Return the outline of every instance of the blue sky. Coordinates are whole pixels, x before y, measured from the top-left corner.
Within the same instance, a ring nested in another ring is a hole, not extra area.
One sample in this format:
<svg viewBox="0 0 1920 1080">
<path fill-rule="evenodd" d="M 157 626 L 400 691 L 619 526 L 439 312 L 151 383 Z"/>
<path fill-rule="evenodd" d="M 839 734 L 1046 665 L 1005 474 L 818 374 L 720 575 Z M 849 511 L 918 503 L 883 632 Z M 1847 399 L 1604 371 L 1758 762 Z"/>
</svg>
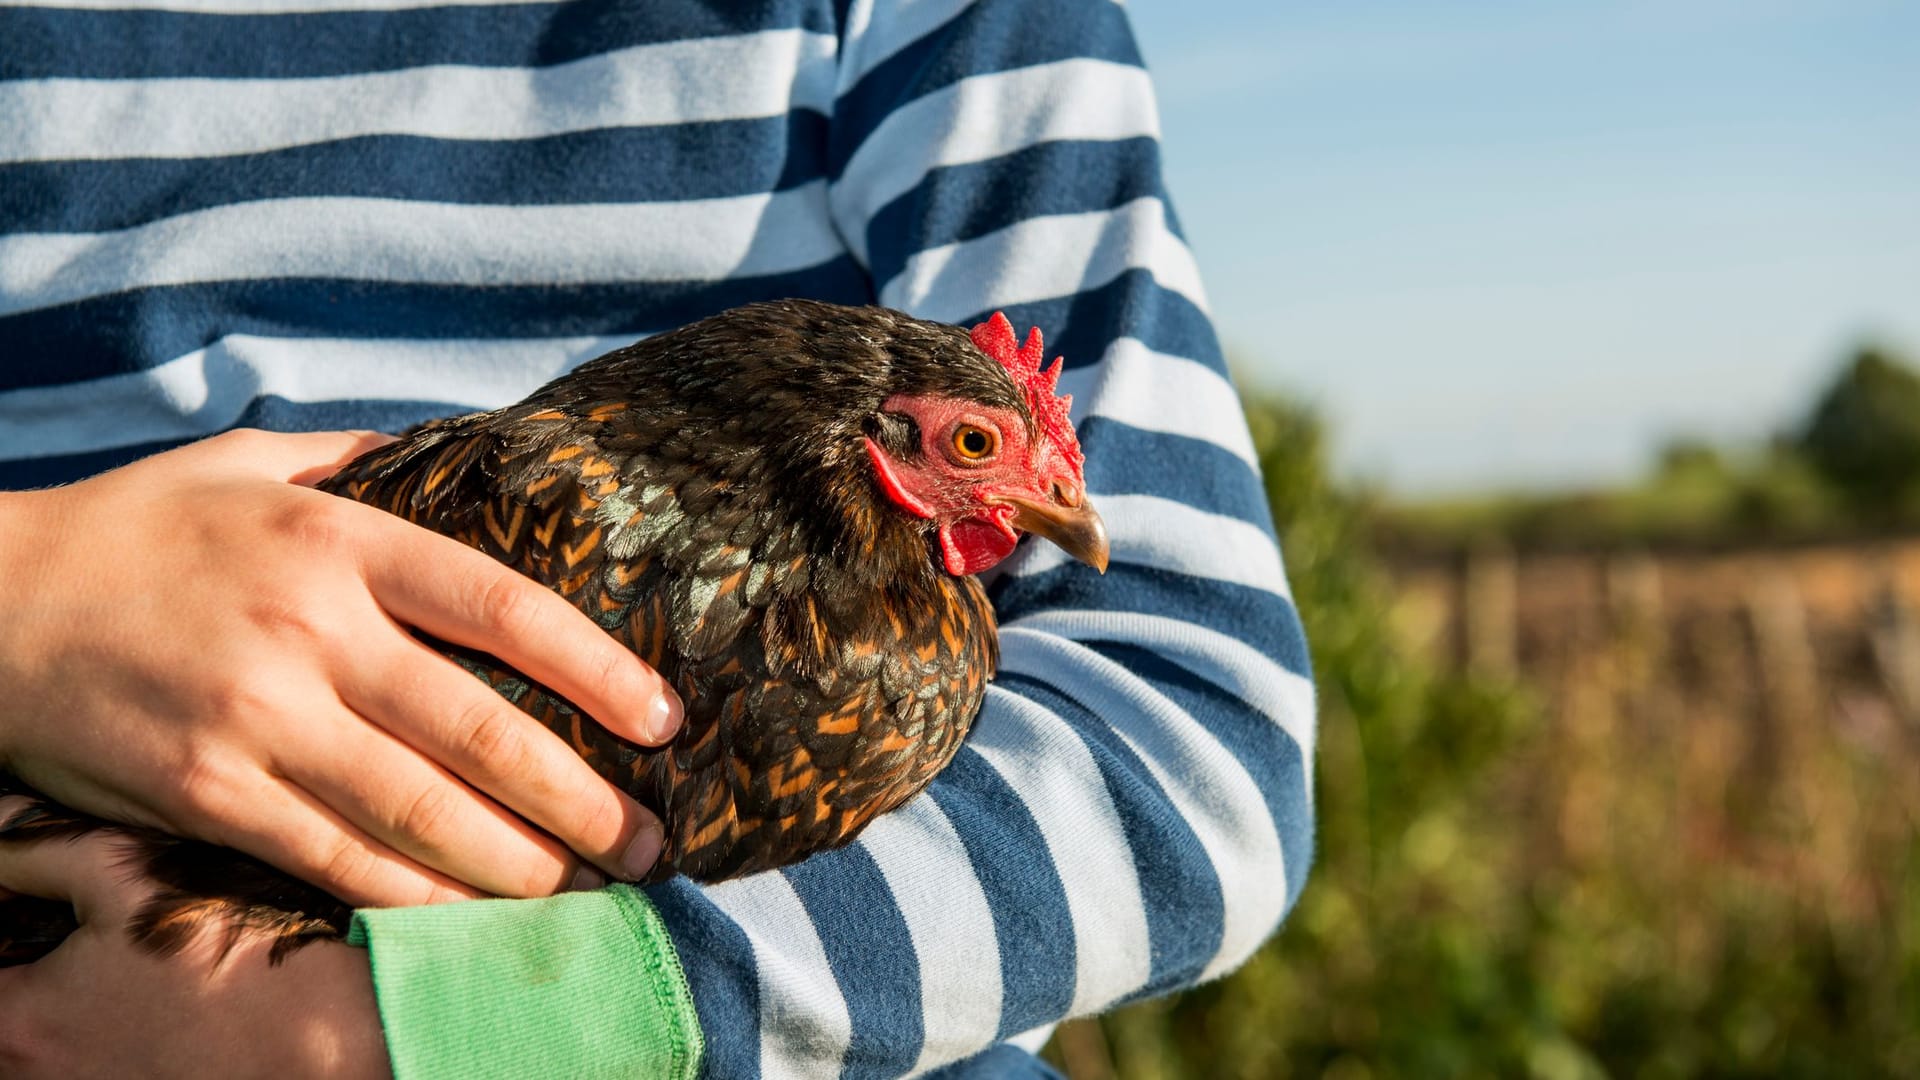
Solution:
<svg viewBox="0 0 1920 1080">
<path fill-rule="evenodd" d="M 1897 0 L 1369 3 L 1134 0 L 1128 7 L 1159 86 L 1172 194 L 1204 272 L 1219 329 L 1248 381 L 1285 388 L 1320 404 L 1335 426 L 1341 468 L 1410 495 L 1630 478 L 1674 434 L 1753 438 L 1792 422 L 1845 353 L 1862 339 L 1885 340 L 1920 362 L 1920 2 Z"/>
</svg>

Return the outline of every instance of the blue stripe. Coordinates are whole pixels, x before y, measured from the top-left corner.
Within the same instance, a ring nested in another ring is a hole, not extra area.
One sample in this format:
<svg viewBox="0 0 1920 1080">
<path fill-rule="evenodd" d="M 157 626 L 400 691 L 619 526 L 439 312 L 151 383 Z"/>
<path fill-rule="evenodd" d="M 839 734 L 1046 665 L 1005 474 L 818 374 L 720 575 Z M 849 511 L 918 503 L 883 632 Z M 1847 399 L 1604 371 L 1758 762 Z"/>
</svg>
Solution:
<svg viewBox="0 0 1920 1080">
<path fill-rule="evenodd" d="M 1301 747 L 1281 728 L 1230 693 L 1157 654 L 1131 645 L 1095 641 L 1088 647 L 1151 683 L 1185 712 L 1197 719 L 1232 752 L 1258 785 L 1278 831 L 1286 861 L 1286 907 L 1291 909 L 1306 881 L 1313 854 L 1314 823 Z"/>
<path fill-rule="evenodd" d="M 206 283 L 137 289 L 0 317 L 0 390 L 65 383 L 151 368 L 236 332 L 288 337 L 517 338 L 659 332 L 743 303 L 801 295 L 853 305 L 874 302 L 869 278 L 851 256 L 841 256 L 815 267 L 781 274 L 710 282 L 653 282 L 564 286 L 468 286 L 298 278 Z M 1208 317 L 1187 299 L 1160 286 L 1146 270 L 1130 270 L 1095 290 L 1006 307 L 1005 312 L 1016 327 L 1042 326 L 1052 354 L 1065 355 L 1069 368 L 1097 363 L 1114 337 L 1132 335 L 1155 351 L 1192 359 L 1227 374 Z M 971 326 L 992 316 L 988 311 L 957 322 Z"/>
<path fill-rule="evenodd" d="M 1042 1060 L 1016 1046 L 1002 1043 L 974 1056 L 930 1072 L 923 1075 L 940 1080 L 1065 1080 L 1063 1076 Z"/>
<path fill-rule="evenodd" d="M 1196 972 L 1217 954 L 1224 930 L 1224 898 L 1212 860 L 1188 823 L 1182 818 L 1144 764 L 1104 717 L 1090 710 L 1056 686 L 1009 671 L 996 677 L 999 685 L 1070 721 L 1092 750 L 1130 846 L 1148 928 L 1150 948 L 1150 978 L 1163 978 L 1167 972 Z"/>
<path fill-rule="evenodd" d="M 1042 15 L 1023 0 L 982 0 L 902 49 L 867 73 L 836 102 L 832 162 L 833 175 L 839 176 L 858 147 L 898 106 L 972 76 L 1073 59 L 1099 59 L 1137 66 L 1143 65 L 1122 8 L 1108 0 L 1077 0 L 1049 4 Z"/>
<path fill-rule="evenodd" d="M 1003 625 L 1027 613 L 1060 610 L 1149 613 L 1174 617 L 1221 633 L 1246 643 L 1294 674 L 1311 678 L 1311 665 L 1303 633 L 1292 605 L 1279 594 L 1246 586 L 1116 561 L 1103 576 L 1074 563 L 1029 576 L 1001 576 L 988 589 Z"/>
<path fill-rule="evenodd" d="M 793 28 L 832 32 L 827 13 L 811 2 L 715 4 L 694 0 L 579 0 L 573 3 L 428 7 L 385 11 L 305 12 L 289 14 L 212 14 L 160 11 L 0 8 L 0 79 L 67 78 L 122 79 L 188 77 L 229 78 L 297 78 L 384 71 L 439 64 L 491 67 L 544 67 L 638 45 Z"/>
<path fill-rule="evenodd" d="M 1113 341 L 1123 336 L 1136 338 L 1154 351 L 1195 360 L 1224 376 L 1228 374 L 1215 332 L 1207 315 L 1187 298 L 1161 286 L 1147 269 L 1130 269 L 1099 288 L 1000 308 L 1016 328 L 1042 327 L 1050 356 L 1064 356 L 1069 369 L 1097 363 Z M 996 309 L 987 309 L 957 322 L 970 326 L 988 319 Z"/>
<path fill-rule="evenodd" d="M 700 1075 L 713 1080 L 751 1080 L 759 1076 L 761 1042 L 758 973 L 751 942 L 739 925 L 718 910 L 693 883 L 682 877 L 644 889 L 666 924 L 687 980 L 706 1042 Z"/>
<path fill-rule="evenodd" d="M 794 887 L 813 922 L 851 1019 L 851 1035 L 840 1073 L 843 1078 L 886 1077 L 902 1075 L 917 1059 L 925 1036 L 919 965 L 911 936 L 883 874 L 870 854 L 860 847 L 851 847 L 821 854 L 781 871 Z"/>
<path fill-rule="evenodd" d="M 289 432 L 370 429 L 397 433 L 423 421 L 472 410 L 472 406 L 429 401 L 349 401 L 293 402 L 272 394 L 254 399 L 230 427 L 250 427 Z M 0 490 L 21 490 L 69 483 L 197 440 L 174 439 L 77 454 L 0 461 Z"/>
<path fill-rule="evenodd" d="M 1168 201 L 1161 181 L 1158 142 L 1145 137 L 1113 141 L 1062 141 L 1042 143 L 993 160 L 932 169 L 914 188 L 891 201 L 871 217 L 866 232 L 870 265 L 876 280 L 888 280 L 903 269 L 907 260 L 917 251 L 987 235 L 1012 223 L 1040 216 L 1108 210 L 1149 195 Z"/>
<path fill-rule="evenodd" d="M 1063 1016 L 1071 1003 L 1076 965 L 1076 943 L 1066 895 L 1042 833 L 1023 800 L 975 750 L 964 745 L 951 764 L 935 780 L 928 790 L 961 839 L 992 914 L 1001 967 L 1003 1006 L 997 1040 L 1006 1038 Z M 996 707 L 990 694 L 986 709 Z"/>
<path fill-rule="evenodd" d="M 637 334 L 663 331 L 750 301 L 805 296 L 851 304 L 872 302 L 869 280 L 850 256 L 840 256 L 811 269 L 713 282 L 653 282 L 559 286 L 469 286 L 320 279 L 276 279 L 155 287 L 117 293 L 0 318 L 0 339 L 6 350 L 0 361 L 0 390 L 67 383 L 148 369 L 238 332 L 263 336 L 426 339 L 517 338 Z"/>
<path fill-rule="evenodd" d="M 516 141 L 450 140 L 400 135 L 356 137 L 260 153 L 213 158 L 137 158 L 0 164 L 0 232 L 89 232 L 121 229 L 209 207 L 254 200 L 327 196 L 387 198 L 462 204 L 533 205 L 664 202 L 785 190 L 823 175 L 827 119 L 808 109 L 780 117 L 596 130 Z"/>
<path fill-rule="evenodd" d="M 1243 459 L 1212 443 L 1180 435 L 1148 431 L 1096 415 L 1079 424 L 1079 439 L 1087 455 L 1085 467 L 1089 489 L 1102 493 L 1153 495 L 1252 524 L 1271 537 L 1274 533 L 1269 507 L 1258 477 Z"/>
</svg>

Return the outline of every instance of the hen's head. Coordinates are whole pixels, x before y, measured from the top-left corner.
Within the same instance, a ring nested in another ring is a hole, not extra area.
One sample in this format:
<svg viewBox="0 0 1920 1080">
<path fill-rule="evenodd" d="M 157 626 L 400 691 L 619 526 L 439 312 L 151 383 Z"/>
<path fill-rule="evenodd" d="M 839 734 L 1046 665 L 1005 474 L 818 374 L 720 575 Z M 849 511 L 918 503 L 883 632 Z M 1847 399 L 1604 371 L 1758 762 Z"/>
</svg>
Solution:
<svg viewBox="0 0 1920 1080">
<path fill-rule="evenodd" d="M 1038 327 L 1019 345 L 1007 319 L 998 313 L 967 335 L 971 349 L 957 342 L 940 357 L 945 370 L 904 371 L 908 384 L 882 401 L 865 446 L 879 487 L 897 508 L 932 525 L 944 567 L 955 576 L 982 572 L 1011 554 L 1023 531 L 1046 537 L 1072 556 L 1104 572 L 1108 561 L 1108 542 L 1103 521 L 1086 496 L 1082 454 L 1069 415 L 1070 398 L 1055 395 L 1062 360 L 1043 370 L 1044 346 Z"/>
<path fill-rule="evenodd" d="M 883 309 L 794 299 L 744 305 L 613 352 L 548 385 L 531 403 L 613 401 L 630 402 L 619 437 L 647 448 L 653 460 L 686 463 L 731 498 L 763 501 L 808 524 L 816 554 L 886 578 L 923 557 L 922 537 L 939 565 L 956 576 L 981 572 L 1010 555 L 1023 531 L 1046 537 L 1076 558 L 1104 571 L 1109 551 L 1104 525 L 1086 497 L 1082 454 L 1068 414 L 1068 400 L 1054 391 L 1062 363 L 1043 370 L 1042 339 L 1036 328 L 1021 345 L 1002 315 L 968 331 Z"/>
</svg>

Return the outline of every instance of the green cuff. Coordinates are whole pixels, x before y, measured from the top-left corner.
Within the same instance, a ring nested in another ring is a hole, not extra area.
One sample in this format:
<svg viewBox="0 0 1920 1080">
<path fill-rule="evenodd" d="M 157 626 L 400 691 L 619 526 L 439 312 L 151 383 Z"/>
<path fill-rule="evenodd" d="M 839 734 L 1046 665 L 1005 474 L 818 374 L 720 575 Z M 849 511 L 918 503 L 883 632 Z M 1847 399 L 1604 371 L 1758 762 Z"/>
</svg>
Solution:
<svg viewBox="0 0 1920 1080">
<path fill-rule="evenodd" d="M 433 1080 L 444 1077 L 481 1078 L 694 1077 L 704 1044 L 691 996 L 670 937 L 650 901 L 635 888 L 617 886 L 529 901 L 487 900 L 407 908 L 359 910 L 354 916 L 348 941 L 368 949 L 380 1015 L 396 1080 Z"/>
</svg>

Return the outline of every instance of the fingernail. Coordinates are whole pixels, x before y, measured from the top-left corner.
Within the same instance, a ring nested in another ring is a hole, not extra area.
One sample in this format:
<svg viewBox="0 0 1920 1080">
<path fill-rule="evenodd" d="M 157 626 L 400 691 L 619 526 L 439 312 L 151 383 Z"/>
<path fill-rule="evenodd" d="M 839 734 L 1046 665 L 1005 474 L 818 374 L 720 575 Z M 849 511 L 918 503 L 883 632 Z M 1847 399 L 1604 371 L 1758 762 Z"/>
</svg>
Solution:
<svg viewBox="0 0 1920 1080">
<path fill-rule="evenodd" d="M 608 882 L 605 876 L 590 866 L 582 866 L 575 873 L 569 887 L 570 891 L 592 891 L 601 888 Z"/>
<path fill-rule="evenodd" d="M 652 821 L 643 826 L 620 858 L 621 874 L 628 880 L 638 880 L 647 874 L 655 864 L 664 846 L 664 828 L 658 821 Z"/>
<path fill-rule="evenodd" d="M 647 723 L 650 736 L 655 742 L 663 742 L 672 737 L 680 727 L 684 714 L 684 706 L 674 689 L 662 683 L 660 695 L 652 702 Z"/>
</svg>

